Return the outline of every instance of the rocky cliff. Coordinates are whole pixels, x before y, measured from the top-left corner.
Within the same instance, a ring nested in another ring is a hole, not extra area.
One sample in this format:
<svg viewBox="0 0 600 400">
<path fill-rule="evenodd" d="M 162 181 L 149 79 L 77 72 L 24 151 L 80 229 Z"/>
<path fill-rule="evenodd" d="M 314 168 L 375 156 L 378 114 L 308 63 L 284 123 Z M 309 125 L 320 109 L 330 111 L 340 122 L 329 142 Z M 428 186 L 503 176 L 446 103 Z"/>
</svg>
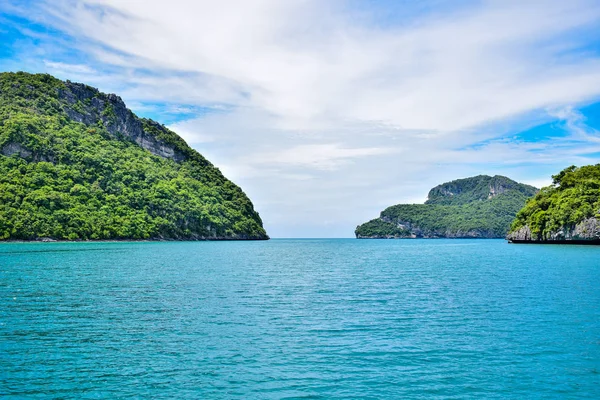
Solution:
<svg viewBox="0 0 600 400">
<path fill-rule="evenodd" d="M 71 120 L 82 123 L 89 126 L 101 123 L 108 133 L 114 138 L 126 138 L 133 141 L 143 148 L 158 156 L 182 162 L 186 157 L 182 150 L 178 149 L 175 143 L 167 143 L 168 138 L 180 144 L 183 148 L 184 142 L 162 125 L 152 120 L 138 118 L 126 106 L 122 99 L 114 94 L 103 94 L 96 89 L 84 84 L 66 81 L 63 88 L 58 89 L 58 97 L 65 102 L 64 111 Z M 166 137 L 162 140 L 160 136 Z"/>
<path fill-rule="evenodd" d="M 555 231 L 549 231 L 542 235 L 538 235 L 534 234 L 528 225 L 521 227 L 511 232 L 507 236 L 508 240 L 515 243 L 528 242 L 568 243 L 591 242 L 598 242 L 600 245 L 600 219 L 593 217 L 587 218 L 576 224 L 569 226 L 564 226 Z"/>
<path fill-rule="evenodd" d="M 114 139 L 129 139 L 155 155 L 180 162 L 186 159 L 186 154 L 189 150 L 183 140 L 161 124 L 151 120 L 137 117 L 126 106 L 122 99 L 114 94 L 104 94 L 97 89 L 84 84 L 67 81 L 56 88 L 56 96 L 63 111 L 68 119 L 89 126 L 100 126 Z M 52 161 L 39 154 L 35 155 L 33 151 L 16 142 L 7 142 L 0 150 L 1 154 L 9 156 L 13 154 L 18 154 L 25 158 L 32 156 L 39 161 Z M 35 87 L 28 84 L 24 89 L 31 93 L 23 97 L 32 100 L 36 98 Z M 19 83 L 15 83 L 16 87 L 20 87 Z"/>
</svg>

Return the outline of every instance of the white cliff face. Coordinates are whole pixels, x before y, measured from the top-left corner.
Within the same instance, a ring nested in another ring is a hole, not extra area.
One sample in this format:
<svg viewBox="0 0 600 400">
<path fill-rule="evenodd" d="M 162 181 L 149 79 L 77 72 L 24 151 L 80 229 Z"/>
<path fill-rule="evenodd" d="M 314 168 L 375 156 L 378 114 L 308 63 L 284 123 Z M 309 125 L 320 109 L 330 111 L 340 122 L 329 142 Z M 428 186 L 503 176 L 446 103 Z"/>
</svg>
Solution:
<svg viewBox="0 0 600 400">
<path fill-rule="evenodd" d="M 592 217 L 587 219 L 576 225 L 574 230 L 571 233 L 571 237 L 575 239 L 585 239 L 600 240 L 600 220 Z"/>
<path fill-rule="evenodd" d="M 531 241 L 532 239 L 532 234 L 531 230 L 529 226 L 523 226 L 517 230 L 508 234 L 506 239 L 513 241 Z"/>
<path fill-rule="evenodd" d="M 490 199 L 494 197 L 504 193 L 508 191 L 509 189 L 502 185 L 491 185 L 490 184 L 489 189 L 488 199 Z"/>
</svg>

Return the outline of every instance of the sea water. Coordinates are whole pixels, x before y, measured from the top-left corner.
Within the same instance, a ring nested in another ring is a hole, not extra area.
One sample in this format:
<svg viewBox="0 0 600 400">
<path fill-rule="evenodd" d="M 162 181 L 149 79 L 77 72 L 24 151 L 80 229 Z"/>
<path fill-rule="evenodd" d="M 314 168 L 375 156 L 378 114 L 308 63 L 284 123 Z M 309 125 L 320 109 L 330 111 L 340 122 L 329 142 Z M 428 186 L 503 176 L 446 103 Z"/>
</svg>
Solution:
<svg viewBox="0 0 600 400">
<path fill-rule="evenodd" d="M 28 398 L 279 399 L 288 398 L 334 399 L 487 398 L 600 398 L 600 246 L 512 245 L 500 240 L 317 240 L 274 240 L 263 242 L 11 243 L 0 244 L 0 398 Z"/>
</svg>

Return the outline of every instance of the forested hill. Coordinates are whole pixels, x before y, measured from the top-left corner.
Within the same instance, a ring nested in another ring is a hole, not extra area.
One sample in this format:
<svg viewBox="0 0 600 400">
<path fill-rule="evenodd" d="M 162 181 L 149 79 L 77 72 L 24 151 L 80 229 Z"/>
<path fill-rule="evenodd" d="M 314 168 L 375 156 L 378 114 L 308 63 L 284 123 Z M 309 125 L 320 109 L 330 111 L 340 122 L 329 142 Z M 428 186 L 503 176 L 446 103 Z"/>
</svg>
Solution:
<svg viewBox="0 0 600 400">
<path fill-rule="evenodd" d="M 381 212 L 380 217 L 358 226 L 355 232 L 357 238 L 502 238 L 506 235 L 515 216 L 529 198 L 537 192 L 537 188 L 516 182 L 504 176 L 492 176 L 480 175 L 474 177 L 447 182 L 431 189 L 425 204 L 402 204 L 390 207 Z"/>
<path fill-rule="evenodd" d="M 565 169 L 556 175 L 552 176 L 553 184 L 542 189 L 536 196 L 529 200 L 523 209 L 518 213 L 512 225 L 508 239 L 514 242 L 553 242 L 576 243 L 589 243 L 600 244 L 600 164 L 580 167 L 572 166 Z"/>
<path fill-rule="evenodd" d="M 431 189 L 425 204 L 454 205 L 461 205 L 479 201 L 488 200 L 502 194 L 508 193 L 514 196 L 518 196 L 522 195 L 528 198 L 536 194 L 538 190 L 534 187 L 516 182 L 506 177 L 498 175 L 491 177 L 484 174 L 469 178 L 456 180 L 439 185 Z"/>
<path fill-rule="evenodd" d="M 223 176 L 220 171 L 176 134 L 157 122 L 138 117 L 126 107 L 121 98 L 113 94 L 105 94 L 84 84 L 60 81 L 48 74 L 0 73 L 0 239 L 33 240 L 43 238 L 76 240 L 101 239 L 170 239 L 193 240 L 216 239 L 268 239 L 261 220 L 252 203 L 240 188 Z"/>
</svg>

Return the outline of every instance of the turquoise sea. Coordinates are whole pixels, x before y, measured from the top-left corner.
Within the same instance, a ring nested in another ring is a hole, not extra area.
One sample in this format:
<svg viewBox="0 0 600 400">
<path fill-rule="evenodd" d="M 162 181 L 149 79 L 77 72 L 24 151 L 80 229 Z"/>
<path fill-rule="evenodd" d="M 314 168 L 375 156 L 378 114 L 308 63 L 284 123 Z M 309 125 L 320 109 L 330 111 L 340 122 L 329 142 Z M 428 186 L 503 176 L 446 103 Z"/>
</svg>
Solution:
<svg viewBox="0 0 600 400">
<path fill-rule="evenodd" d="M 387 399 L 600 398 L 600 246 L 511 245 L 501 240 L 401 240 L 309 239 L 255 242 L 42 243 L 6 243 L 0 245 L 0 398 L 95 398 L 209 399 Z"/>
</svg>

